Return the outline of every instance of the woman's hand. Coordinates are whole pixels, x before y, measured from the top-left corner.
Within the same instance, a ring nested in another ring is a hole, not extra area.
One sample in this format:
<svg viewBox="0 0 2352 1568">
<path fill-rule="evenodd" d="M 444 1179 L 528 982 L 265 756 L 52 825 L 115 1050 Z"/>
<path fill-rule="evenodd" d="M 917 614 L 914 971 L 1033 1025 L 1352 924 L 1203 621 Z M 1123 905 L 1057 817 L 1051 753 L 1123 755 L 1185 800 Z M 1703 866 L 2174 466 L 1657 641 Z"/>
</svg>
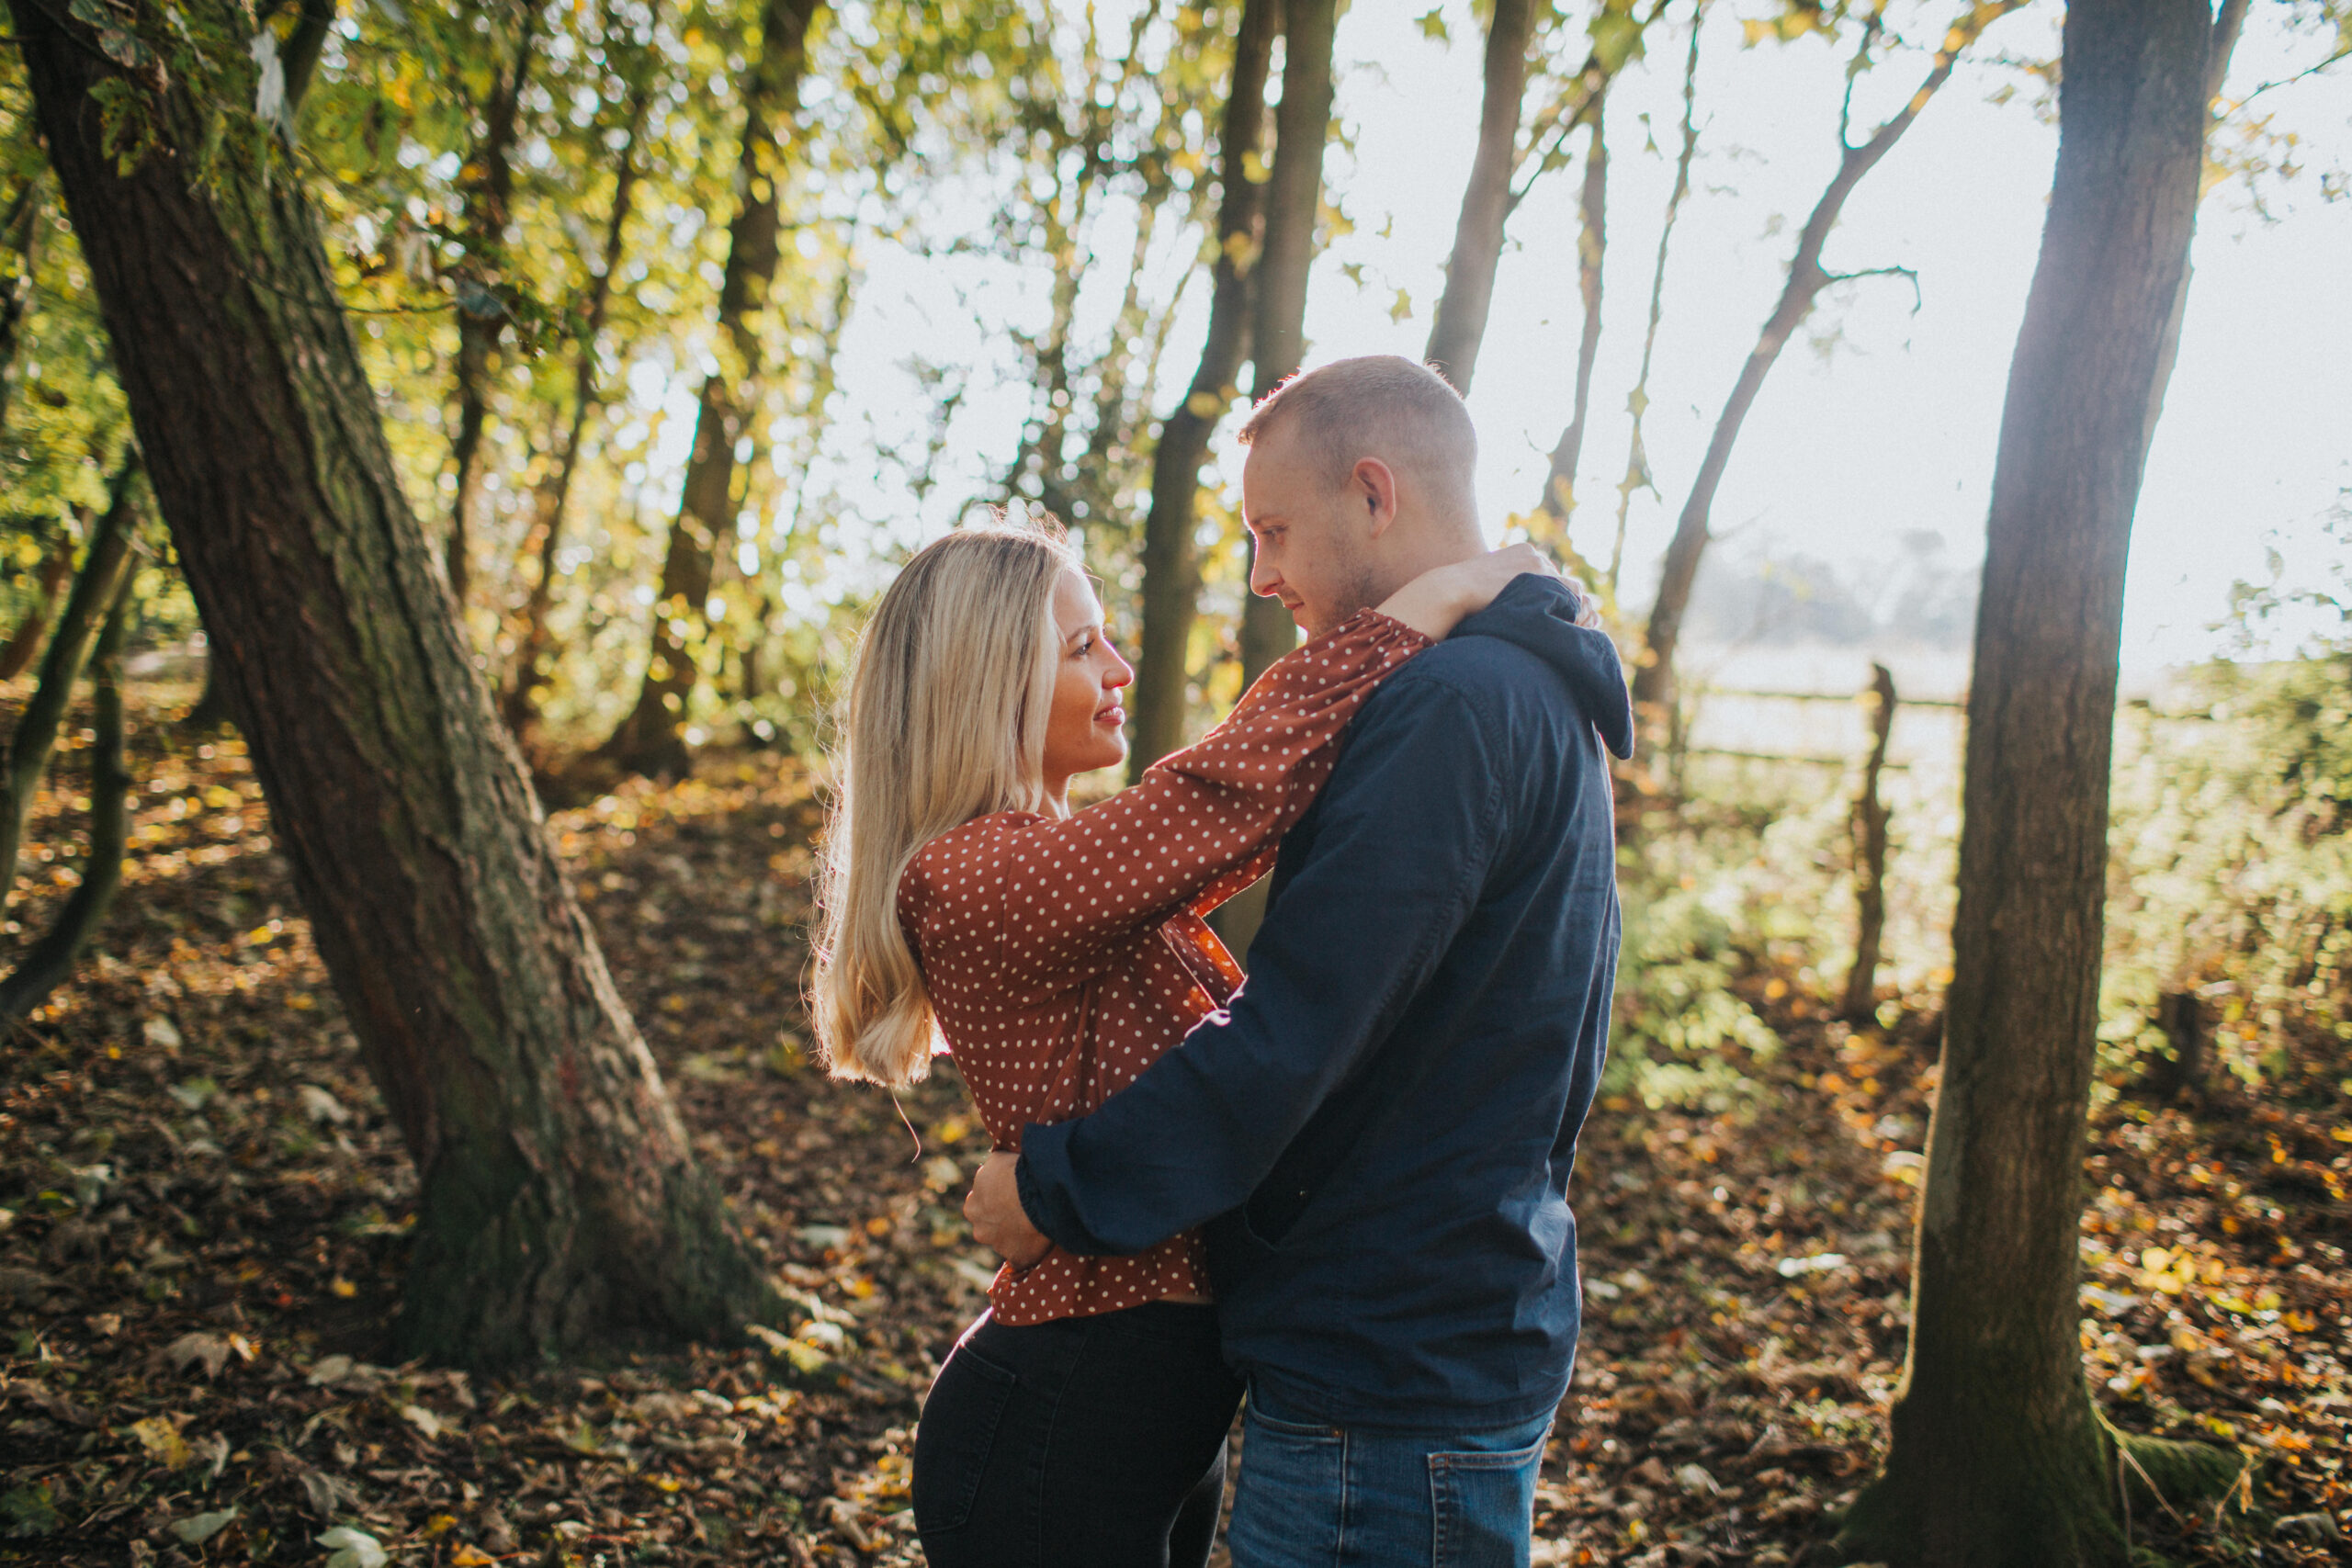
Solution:
<svg viewBox="0 0 2352 1568">
<path fill-rule="evenodd" d="M 1528 544 L 1521 543 L 1420 574 L 1379 604 L 1379 611 L 1434 639 L 1443 640 L 1462 619 L 1483 609 L 1516 577 L 1531 572 L 1557 578 L 1560 574 L 1543 555 Z"/>
<path fill-rule="evenodd" d="M 1035 1265 L 1050 1250 L 1051 1243 L 1035 1229 L 1019 1200 L 1015 1171 L 1018 1156 L 1013 1151 L 992 1151 L 977 1173 L 963 1210 L 977 1241 L 994 1251 L 1018 1270 Z"/>
</svg>

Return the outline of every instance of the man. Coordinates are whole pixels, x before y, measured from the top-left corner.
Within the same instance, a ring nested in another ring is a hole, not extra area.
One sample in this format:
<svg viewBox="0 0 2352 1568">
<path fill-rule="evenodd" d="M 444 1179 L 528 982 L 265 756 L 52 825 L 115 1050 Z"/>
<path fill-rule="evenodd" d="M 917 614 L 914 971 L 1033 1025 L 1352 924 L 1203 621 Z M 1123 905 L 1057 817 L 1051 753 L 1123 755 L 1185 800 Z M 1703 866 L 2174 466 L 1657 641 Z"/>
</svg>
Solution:
<svg viewBox="0 0 2352 1568">
<path fill-rule="evenodd" d="M 1528 575 L 1389 680 L 1355 719 L 1323 795 L 1284 840 L 1245 987 L 1131 1087 L 1080 1121 L 1026 1128 L 1021 1154 L 991 1156 L 966 1207 L 978 1238 L 1022 1263 L 1055 1244 L 1080 1254 L 1130 1253 L 1206 1221 L 1227 1358 L 1249 1379 L 1243 1468 L 1227 1539 L 1238 1568 L 1347 1563 L 1525 1563 L 1536 1469 L 1568 1376 L 1579 1320 L 1573 1222 L 1565 1197 L 1575 1145 L 1601 1068 L 1618 939 L 1611 810 L 1603 746 L 1630 753 L 1632 716 L 1617 656 L 1563 581 Z M 1279 598 L 1310 634 L 1331 627 L 1424 570 L 1483 552 L 1473 493 L 1476 437 L 1458 396 L 1428 368 L 1385 355 L 1342 361 L 1287 381 L 1245 423 L 1244 515 L 1256 547 L 1252 591 Z"/>
</svg>

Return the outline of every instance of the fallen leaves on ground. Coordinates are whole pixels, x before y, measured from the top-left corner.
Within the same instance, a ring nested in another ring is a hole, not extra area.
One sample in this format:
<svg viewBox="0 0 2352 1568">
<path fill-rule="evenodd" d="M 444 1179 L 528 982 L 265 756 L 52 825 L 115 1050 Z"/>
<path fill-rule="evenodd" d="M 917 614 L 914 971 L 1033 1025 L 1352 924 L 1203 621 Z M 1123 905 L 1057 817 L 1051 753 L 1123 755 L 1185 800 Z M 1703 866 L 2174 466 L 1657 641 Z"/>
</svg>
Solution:
<svg viewBox="0 0 2352 1568">
<path fill-rule="evenodd" d="M 985 1145 L 950 1070 L 900 1097 L 829 1083 L 810 1061 L 801 1002 L 814 809 L 802 769 L 774 758 L 713 760 L 697 782 L 626 788 L 550 825 L 707 1164 L 768 1257 L 793 1312 L 739 1348 L 648 1348 L 493 1379 L 383 1360 L 413 1219 L 413 1175 L 375 1096 L 294 903 L 241 746 L 143 727 L 134 861 L 100 949 L 11 1050 L 0 1073 L 0 1295 L 12 1333 L 0 1363 L 0 1535 L 10 1553 L 55 1563 L 564 1564 L 919 1562 L 907 1506 L 910 1435 L 926 1381 L 981 1303 L 989 1270 L 956 1209 Z M 1871 1471 L 1903 1350 L 1910 1221 L 1932 1072 L 1914 1019 L 1881 1037 L 1826 1022 L 1787 987 L 1752 998 L 1786 1045 L 1748 1068 L 1759 1090 L 1718 1111 L 1608 1101 L 1586 1135 L 1577 1180 L 1588 1292 L 1585 1348 L 1539 1491 L 1539 1562 L 1674 1565 L 1824 1562 L 1823 1524 Z M 2222 1562 L 2259 1538 L 2267 1562 L 2334 1562 L 2346 1521 L 2346 1142 L 2318 1114 L 2242 1103 L 2200 1116 L 2120 1100 L 2095 1127 L 2085 1254 L 2086 1360 L 2120 1426 L 2233 1444 L 2263 1462 L 2221 1532 L 2200 1517 L 2155 1524 L 2176 1551 Z M 36 820 L 34 842 L 57 841 L 77 761 L 69 751 Z M 72 878 L 54 876 L 11 913 L 31 930 Z"/>
</svg>

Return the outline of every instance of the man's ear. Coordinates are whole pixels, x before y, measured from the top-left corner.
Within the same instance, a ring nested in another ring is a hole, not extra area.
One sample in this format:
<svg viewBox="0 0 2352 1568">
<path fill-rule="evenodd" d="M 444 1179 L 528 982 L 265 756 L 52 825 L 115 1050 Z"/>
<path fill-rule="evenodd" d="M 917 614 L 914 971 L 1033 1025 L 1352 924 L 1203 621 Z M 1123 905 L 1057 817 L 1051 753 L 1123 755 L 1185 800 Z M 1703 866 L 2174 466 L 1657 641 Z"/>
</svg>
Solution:
<svg viewBox="0 0 2352 1568">
<path fill-rule="evenodd" d="M 1360 458 L 1350 474 L 1350 504 L 1359 508 L 1370 525 L 1370 536 L 1377 539 L 1396 517 L 1397 491 L 1396 476 L 1388 465 L 1376 457 Z"/>
</svg>

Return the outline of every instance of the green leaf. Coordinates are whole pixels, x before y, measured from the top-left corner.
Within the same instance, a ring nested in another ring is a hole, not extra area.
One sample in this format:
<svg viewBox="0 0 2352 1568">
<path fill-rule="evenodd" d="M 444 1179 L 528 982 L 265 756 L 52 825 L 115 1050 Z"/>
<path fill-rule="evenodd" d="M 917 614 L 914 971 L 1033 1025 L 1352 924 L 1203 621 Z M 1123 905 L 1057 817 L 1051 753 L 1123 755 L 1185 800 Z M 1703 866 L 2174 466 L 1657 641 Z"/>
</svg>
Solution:
<svg viewBox="0 0 2352 1568">
<path fill-rule="evenodd" d="M 175 1522 L 170 1527 L 173 1534 L 185 1544 L 199 1545 L 217 1534 L 238 1517 L 238 1509 L 233 1506 L 226 1510 L 203 1513 L 187 1519 Z"/>
<path fill-rule="evenodd" d="M 1450 45 L 1450 32 L 1442 15 L 1442 8 L 1433 8 L 1417 19 L 1424 37 Z"/>
<path fill-rule="evenodd" d="M 119 28 L 109 28 L 100 32 L 98 41 L 101 51 L 119 64 L 130 69 L 141 69 L 152 64 L 155 58 L 152 51 L 135 35 Z"/>
</svg>

